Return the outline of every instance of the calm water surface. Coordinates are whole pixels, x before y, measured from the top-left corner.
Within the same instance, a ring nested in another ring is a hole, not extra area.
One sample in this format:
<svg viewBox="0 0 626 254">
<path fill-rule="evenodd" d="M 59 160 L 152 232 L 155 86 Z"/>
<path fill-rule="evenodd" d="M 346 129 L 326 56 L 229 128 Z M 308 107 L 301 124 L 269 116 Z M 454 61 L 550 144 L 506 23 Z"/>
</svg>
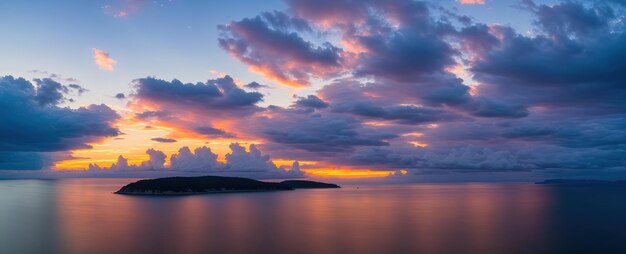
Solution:
<svg viewBox="0 0 626 254">
<path fill-rule="evenodd" d="M 0 180 L 0 253 L 487 253 L 626 253 L 626 188 L 546 186 L 523 183 L 414 184 L 346 186 L 342 189 L 301 190 L 282 192 L 228 194 L 175 197 L 137 197 L 110 194 L 132 179 L 71 179 L 67 180 Z"/>
</svg>

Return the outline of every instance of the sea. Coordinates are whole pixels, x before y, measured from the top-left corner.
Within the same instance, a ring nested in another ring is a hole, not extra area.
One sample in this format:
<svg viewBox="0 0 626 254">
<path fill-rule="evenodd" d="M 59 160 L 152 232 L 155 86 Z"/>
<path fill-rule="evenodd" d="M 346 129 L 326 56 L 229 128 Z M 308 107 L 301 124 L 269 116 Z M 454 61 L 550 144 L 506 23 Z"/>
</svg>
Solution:
<svg viewBox="0 0 626 254">
<path fill-rule="evenodd" d="M 538 185 L 531 183 L 461 183 L 343 184 L 341 189 L 304 189 L 291 191 L 156 197 L 116 195 L 112 192 L 137 179 L 65 179 L 61 180 L 0 180 L 0 254 L 41 253 L 284 253 L 302 254 L 311 253 L 520 253 L 626 253 L 626 188 L 617 186 L 555 185 Z"/>
</svg>

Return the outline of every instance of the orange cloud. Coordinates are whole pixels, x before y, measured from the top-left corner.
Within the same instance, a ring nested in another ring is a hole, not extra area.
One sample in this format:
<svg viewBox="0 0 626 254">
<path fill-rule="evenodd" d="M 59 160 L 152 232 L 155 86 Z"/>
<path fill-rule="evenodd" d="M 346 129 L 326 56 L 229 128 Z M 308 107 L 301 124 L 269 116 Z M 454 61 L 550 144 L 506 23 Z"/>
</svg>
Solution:
<svg viewBox="0 0 626 254">
<path fill-rule="evenodd" d="M 99 68 L 103 70 L 109 71 L 113 71 L 113 66 L 118 62 L 110 57 L 109 54 L 99 49 L 95 48 L 93 48 L 94 57 L 94 61 Z"/>
<path fill-rule="evenodd" d="M 485 0 L 458 0 L 459 3 L 464 4 L 485 4 Z"/>
</svg>

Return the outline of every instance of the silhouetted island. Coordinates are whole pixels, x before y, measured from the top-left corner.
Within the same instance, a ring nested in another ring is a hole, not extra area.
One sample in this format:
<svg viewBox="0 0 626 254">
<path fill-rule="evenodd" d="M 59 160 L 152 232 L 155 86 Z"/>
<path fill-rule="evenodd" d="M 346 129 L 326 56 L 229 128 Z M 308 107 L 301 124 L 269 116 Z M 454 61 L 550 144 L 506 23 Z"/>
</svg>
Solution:
<svg viewBox="0 0 626 254">
<path fill-rule="evenodd" d="M 340 188 L 339 186 L 332 184 L 311 181 L 297 180 L 284 181 L 279 183 L 273 182 L 265 182 L 246 178 L 236 177 L 208 176 L 201 176 L 197 177 L 172 177 L 142 180 L 126 185 L 116 192 L 116 194 L 137 195 L 185 195 L 214 193 L 237 192 L 281 191 L 286 190 L 291 190 L 303 188 Z"/>
<path fill-rule="evenodd" d="M 341 188 L 341 187 L 335 184 L 318 182 L 302 180 L 287 180 L 280 183 L 283 184 L 295 189 L 312 188 Z"/>
<path fill-rule="evenodd" d="M 539 182 L 534 183 L 537 184 L 551 184 L 572 185 L 605 185 L 609 184 L 613 185 L 618 184 L 626 184 L 626 181 L 622 180 L 615 181 L 603 180 L 578 179 L 549 179 Z"/>
</svg>

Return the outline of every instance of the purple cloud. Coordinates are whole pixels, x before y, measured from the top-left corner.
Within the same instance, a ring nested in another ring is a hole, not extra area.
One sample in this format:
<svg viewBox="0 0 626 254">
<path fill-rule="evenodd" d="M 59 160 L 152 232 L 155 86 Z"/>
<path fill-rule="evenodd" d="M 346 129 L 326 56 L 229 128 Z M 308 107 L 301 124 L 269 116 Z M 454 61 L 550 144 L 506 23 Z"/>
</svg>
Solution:
<svg viewBox="0 0 626 254">
<path fill-rule="evenodd" d="M 41 153 L 61 152 L 79 148 L 84 149 L 92 147 L 88 143 L 107 137 L 113 137 L 119 135 L 119 130 L 112 126 L 120 116 L 106 105 L 91 105 L 74 109 L 59 106 L 65 99 L 64 95 L 67 91 L 67 87 L 50 79 L 35 80 L 36 86 L 24 79 L 6 76 L 0 78 L 0 120 L 0 151 L 0 169 L 37 169 L 51 164 L 54 155 Z M 32 160 L 19 164 L 21 160 L 26 158 L 32 154 Z"/>
</svg>

